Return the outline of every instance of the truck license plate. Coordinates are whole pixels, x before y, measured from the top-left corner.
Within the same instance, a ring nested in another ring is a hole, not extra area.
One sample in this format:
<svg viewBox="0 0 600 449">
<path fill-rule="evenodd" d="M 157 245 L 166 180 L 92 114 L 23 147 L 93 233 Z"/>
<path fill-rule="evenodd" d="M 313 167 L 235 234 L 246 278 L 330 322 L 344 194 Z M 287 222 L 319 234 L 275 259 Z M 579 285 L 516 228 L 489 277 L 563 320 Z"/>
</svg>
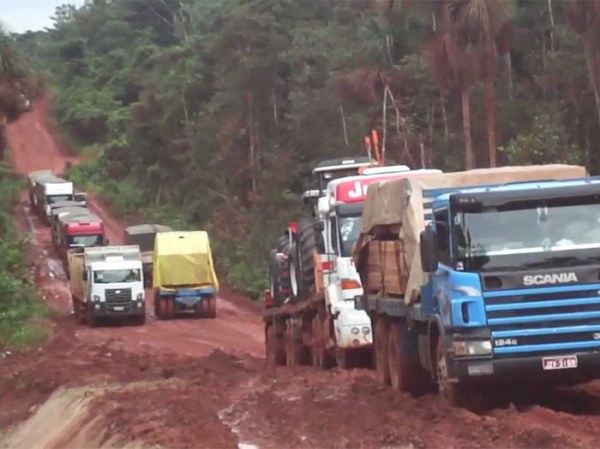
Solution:
<svg viewBox="0 0 600 449">
<path fill-rule="evenodd" d="M 555 357 L 546 357 L 542 359 L 543 367 L 544 371 L 545 370 L 573 369 L 578 367 L 578 359 L 576 355 L 571 356 Z"/>
<path fill-rule="evenodd" d="M 115 306 L 113 309 L 116 311 L 123 311 L 124 309 L 124 307 L 122 306 Z"/>
</svg>

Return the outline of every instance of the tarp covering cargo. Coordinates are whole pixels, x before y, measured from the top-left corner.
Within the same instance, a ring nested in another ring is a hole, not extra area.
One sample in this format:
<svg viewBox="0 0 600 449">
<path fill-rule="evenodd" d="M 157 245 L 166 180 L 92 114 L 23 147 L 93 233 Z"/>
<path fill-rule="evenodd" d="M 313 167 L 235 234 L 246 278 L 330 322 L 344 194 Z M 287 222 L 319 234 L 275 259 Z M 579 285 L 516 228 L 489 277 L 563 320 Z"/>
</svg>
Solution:
<svg viewBox="0 0 600 449">
<path fill-rule="evenodd" d="M 174 232 L 163 232 L 156 234 L 154 251 L 153 274 L 153 287 L 158 288 L 212 286 L 216 289 L 220 288 L 214 267 L 208 233 L 204 231 Z"/>
<path fill-rule="evenodd" d="M 34 184 L 39 179 L 44 177 L 53 176 L 51 170 L 37 170 L 39 171 L 34 171 L 29 173 L 28 176 L 31 184 Z"/>
<path fill-rule="evenodd" d="M 142 252 L 152 252 L 154 249 L 154 242 L 156 233 L 161 232 L 168 232 L 173 230 L 170 227 L 158 224 L 143 224 L 139 225 L 131 226 L 125 229 L 125 235 L 126 243 L 139 245 Z"/>
<path fill-rule="evenodd" d="M 69 216 L 85 216 L 91 214 L 88 208 L 80 207 L 64 207 L 62 208 L 57 208 L 52 210 L 52 218 L 54 221 L 59 220 L 63 217 L 68 215 Z"/>
<path fill-rule="evenodd" d="M 409 276 L 405 298 L 406 303 L 414 303 L 420 292 L 420 288 L 427 280 L 426 274 L 422 272 L 419 248 L 419 238 L 426 225 L 425 215 L 430 207 L 429 203 L 432 199 L 424 198 L 424 191 L 432 189 L 458 188 L 472 186 L 501 184 L 518 182 L 574 179 L 588 176 L 586 168 L 580 166 L 554 164 L 556 165 L 518 166 L 482 169 L 428 176 L 416 179 L 412 178 L 385 181 L 369 187 L 361 221 L 361 236 L 355 248 L 355 259 L 360 258 L 361 249 L 371 240 L 373 232 L 377 227 L 395 225 L 400 225 L 399 237 L 403 242 Z"/>
</svg>

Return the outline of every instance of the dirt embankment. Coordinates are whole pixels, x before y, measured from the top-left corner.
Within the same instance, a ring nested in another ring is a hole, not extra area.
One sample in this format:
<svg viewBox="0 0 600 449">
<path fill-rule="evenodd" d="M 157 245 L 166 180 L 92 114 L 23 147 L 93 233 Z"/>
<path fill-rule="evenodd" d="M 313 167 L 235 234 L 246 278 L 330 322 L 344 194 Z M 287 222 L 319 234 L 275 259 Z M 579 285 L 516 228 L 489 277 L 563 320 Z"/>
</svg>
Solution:
<svg viewBox="0 0 600 449">
<path fill-rule="evenodd" d="M 142 447 L 150 445 L 198 448 L 269 448 L 334 447 L 338 448 L 503 447 L 595 447 L 600 435 L 600 382 L 558 391 L 528 390 L 526 395 L 515 396 L 513 405 L 505 410 L 494 410 L 483 416 L 446 407 L 435 394 L 415 398 L 376 384 L 371 371 L 316 371 L 311 368 L 268 368 L 263 359 L 263 339 L 259 307 L 225 290 L 219 299 L 219 312 L 216 320 L 180 320 L 164 322 L 153 321 L 152 303 L 148 302 L 149 319 L 144 327 L 115 326 L 93 329 L 74 324 L 66 279 L 52 250 L 48 230 L 29 213 L 24 199 L 16 214 L 23 229 L 33 233 L 32 268 L 38 285 L 48 303 L 58 312 L 51 324 L 54 336 L 42 347 L 0 359 L 0 447 Z M 22 172 L 47 168 L 62 172 L 66 159 L 46 114 L 47 101 L 43 101 L 8 129 L 15 167 Z M 96 200 L 92 206 L 107 220 L 110 240 L 121 243 L 123 225 L 110 217 Z"/>
</svg>

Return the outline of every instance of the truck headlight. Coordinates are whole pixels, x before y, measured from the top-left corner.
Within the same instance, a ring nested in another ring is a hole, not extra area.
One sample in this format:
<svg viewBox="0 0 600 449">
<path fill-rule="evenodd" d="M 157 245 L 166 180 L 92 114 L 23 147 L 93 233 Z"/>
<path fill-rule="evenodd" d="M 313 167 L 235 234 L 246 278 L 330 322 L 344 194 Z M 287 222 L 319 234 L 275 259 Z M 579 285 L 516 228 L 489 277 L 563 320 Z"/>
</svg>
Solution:
<svg viewBox="0 0 600 449">
<path fill-rule="evenodd" d="M 100 297 L 97 295 L 93 295 L 93 301 L 96 302 L 100 302 Z"/>
<path fill-rule="evenodd" d="M 139 301 L 143 301 L 144 297 L 143 298 L 143 293 L 138 293 L 136 297 L 136 300 Z"/>
<path fill-rule="evenodd" d="M 454 341 L 453 346 L 454 352 L 456 356 L 483 356 L 492 354 L 492 346 L 491 341 Z"/>
</svg>

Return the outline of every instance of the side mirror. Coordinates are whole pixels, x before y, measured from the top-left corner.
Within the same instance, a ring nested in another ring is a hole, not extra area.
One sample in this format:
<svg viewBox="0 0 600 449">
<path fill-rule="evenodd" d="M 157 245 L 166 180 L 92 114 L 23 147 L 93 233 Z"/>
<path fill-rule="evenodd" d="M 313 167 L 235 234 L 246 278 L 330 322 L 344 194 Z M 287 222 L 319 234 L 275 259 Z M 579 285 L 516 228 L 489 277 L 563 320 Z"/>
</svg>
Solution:
<svg viewBox="0 0 600 449">
<path fill-rule="evenodd" d="M 87 281 L 88 279 L 88 274 L 86 270 L 85 269 L 82 273 L 82 277 L 83 281 Z"/>
<path fill-rule="evenodd" d="M 313 224 L 313 228 L 316 233 L 322 233 L 324 229 L 324 225 L 322 221 L 317 221 Z"/>
<path fill-rule="evenodd" d="M 436 271 L 438 267 L 437 240 L 435 232 L 429 227 L 420 233 L 420 249 L 421 263 L 423 271 L 427 273 L 432 273 Z"/>
</svg>

